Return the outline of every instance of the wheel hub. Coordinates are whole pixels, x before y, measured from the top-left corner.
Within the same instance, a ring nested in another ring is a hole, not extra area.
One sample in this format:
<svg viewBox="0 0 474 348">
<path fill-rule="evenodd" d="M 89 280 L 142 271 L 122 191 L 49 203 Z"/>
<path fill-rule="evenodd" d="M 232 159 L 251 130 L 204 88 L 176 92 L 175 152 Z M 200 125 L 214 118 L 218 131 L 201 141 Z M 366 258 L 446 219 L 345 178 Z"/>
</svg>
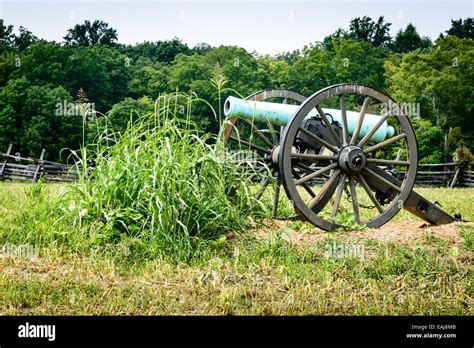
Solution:
<svg viewBox="0 0 474 348">
<path fill-rule="evenodd" d="M 342 171 L 347 174 L 355 174 L 360 172 L 365 166 L 367 162 L 367 159 L 365 154 L 360 147 L 354 145 L 350 145 L 345 147 L 339 152 L 338 161 L 339 166 Z"/>
</svg>

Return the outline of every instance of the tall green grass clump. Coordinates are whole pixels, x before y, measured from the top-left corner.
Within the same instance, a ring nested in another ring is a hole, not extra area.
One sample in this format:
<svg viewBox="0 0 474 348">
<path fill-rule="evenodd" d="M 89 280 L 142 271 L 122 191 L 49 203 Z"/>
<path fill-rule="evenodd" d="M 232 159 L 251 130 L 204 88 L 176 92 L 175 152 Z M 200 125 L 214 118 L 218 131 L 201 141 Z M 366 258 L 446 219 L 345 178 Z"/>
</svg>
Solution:
<svg viewBox="0 0 474 348">
<path fill-rule="evenodd" d="M 122 135 L 107 129 L 103 130 L 96 143 L 83 149 L 79 156 L 82 167 L 80 184 L 72 185 L 64 199 L 64 218 L 69 219 L 74 226 L 80 226 L 81 238 L 95 245 L 105 245 L 124 243 L 129 246 L 130 252 L 145 257 L 163 257 L 167 255 L 181 260 L 196 256 L 202 246 L 227 231 L 243 230 L 247 224 L 252 200 L 248 189 L 236 190 L 245 194 L 228 196 L 229 188 L 248 184 L 236 176 L 237 168 L 226 161 L 222 151 L 210 135 L 202 135 L 191 121 L 191 104 L 199 100 L 179 94 L 163 96 L 157 100 L 155 114 L 141 116 L 132 122 Z M 92 159 L 96 163 L 92 169 L 86 166 Z M 183 106 L 186 110 L 183 115 Z"/>
</svg>

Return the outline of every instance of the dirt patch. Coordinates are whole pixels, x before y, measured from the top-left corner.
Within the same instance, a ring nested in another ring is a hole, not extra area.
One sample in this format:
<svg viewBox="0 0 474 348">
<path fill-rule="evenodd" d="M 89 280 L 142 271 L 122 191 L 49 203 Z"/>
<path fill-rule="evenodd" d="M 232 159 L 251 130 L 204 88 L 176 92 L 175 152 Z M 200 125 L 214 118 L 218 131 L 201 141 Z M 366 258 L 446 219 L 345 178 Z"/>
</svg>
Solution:
<svg viewBox="0 0 474 348">
<path fill-rule="evenodd" d="M 433 226 L 429 225 L 422 221 L 403 221 L 389 222 L 380 228 L 374 229 L 368 229 L 357 231 L 345 231 L 327 232 L 314 228 L 310 231 L 303 232 L 299 230 L 294 229 L 291 222 L 281 221 L 273 221 L 269 223 L 267 228 L 263 228 L 255 231 L 255 235 L 259 237 L 269 237 L 271 231 L 278 230 L 282 232 L 282 238 L 295 243 L 305 245 L 312 245 L 319 241 L 335 237 L 349 240 L 370 239 L 382 242 L 391 242 L 409 245 L 434 237 L 446 241 L 448 245 L 458 246 L 463 240 L 455 226 L 469 224 L 467 223 L 454 223 L 446 225 Z"/>
<path fill-rule="evenodd" d="M 433 226 L 420 221 L 398 221 L 396 222 L 390 222 L 377 229 L 370 229 L 363 231 L 350 232 L 354 237 L 363 238 L 368 238 L 383 242 L 391 242 L 410 245 L 428 238 L 433 237 L 441 239 L 447 242 L 448 245 L 455 245 L 457 246 L 463 241 L 455 226 L 459 223 L 454 223 L 445 225 Z"/>
</svg>

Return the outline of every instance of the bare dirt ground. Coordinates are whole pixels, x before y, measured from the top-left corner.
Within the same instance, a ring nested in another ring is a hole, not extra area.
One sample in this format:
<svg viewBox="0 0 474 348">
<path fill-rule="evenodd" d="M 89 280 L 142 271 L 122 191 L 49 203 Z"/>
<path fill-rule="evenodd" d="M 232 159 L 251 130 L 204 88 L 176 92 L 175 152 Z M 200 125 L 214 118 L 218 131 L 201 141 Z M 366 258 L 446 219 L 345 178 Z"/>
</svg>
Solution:
<svg viewBox="0 0 474 348">
<path fill-rule="evenodd" d="M 380 228 L 374 229 L 367 229 L 355 231 L 346 231 L 326 232 L 320 229 L 314 228 L 306 232 L 299 231 L 292 228 L 290 223 L 283 221 L 272 221 L 268 223 L 267 228 L 260 229 L 255 232 L 258 237 L 268 237 L 270 231 L 277 229 L 283 231 L 282 238 L 288 241 L 307 246 L 319 241 L 334 237 L 348 239 L 348 240 L 371 239 L 380 242 L 390 242 L 411 245 L 428 237 L 433 237 L 442 239 L 452 246 L 457 246 L 462 242 L 462 238 L 457 230 L 456 226 L 463 225 L 472 225 L 472 223 L 454 223 L 446 225 L 433 226 L 421 221 L 401 221 L 389 222 Z"/>
</svg>

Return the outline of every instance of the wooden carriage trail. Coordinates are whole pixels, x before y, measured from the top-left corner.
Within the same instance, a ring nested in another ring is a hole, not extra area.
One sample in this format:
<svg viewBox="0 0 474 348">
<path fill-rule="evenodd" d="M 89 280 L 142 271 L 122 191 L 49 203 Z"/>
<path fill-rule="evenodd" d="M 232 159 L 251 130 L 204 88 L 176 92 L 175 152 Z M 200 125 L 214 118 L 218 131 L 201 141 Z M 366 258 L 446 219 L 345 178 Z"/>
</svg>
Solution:
<svg viewBox="0 0 474 348">
<path fill-rule="evenodd" d="M 64 164 L 43 160 L 47 150 L 43 149 L 39 158 L 17 156 L 12 151 L 13 147 L 11 143 L 6 153 L 0 152 L 0 180 L 36 181 L 42 178 L 50 182 L 72 182 L 76 181 L 78 177 L 77 166 Z M 456 187 L 474 187 L 474 171 L 459 168 L 455 163 L 440 163 L 438 164 L 419 164 L 416 179 L 416 186 Z M 404 171 L 396 171 L 397 177 L 403 177 Z M 317 180 L 313 183 L 319 183 Z"/>
</svg>

